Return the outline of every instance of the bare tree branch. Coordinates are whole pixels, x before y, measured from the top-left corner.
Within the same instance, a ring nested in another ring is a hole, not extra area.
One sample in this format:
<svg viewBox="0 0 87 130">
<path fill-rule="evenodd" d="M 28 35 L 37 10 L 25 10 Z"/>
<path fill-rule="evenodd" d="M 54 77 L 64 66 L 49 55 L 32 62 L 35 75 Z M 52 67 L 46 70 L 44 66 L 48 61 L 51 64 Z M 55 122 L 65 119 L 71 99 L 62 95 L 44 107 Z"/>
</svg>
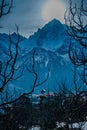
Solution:
<svg viewBox="0 0 87 130">
<path fill-rule="evenodd" d="M 36 47 L 33 52 L 32 61 L 32 71 L 31 69 L 33 76 L 34 74 L 34 79 L 32 87 L 30 91 L 22 94 L 22 95 L 15 99 L 11 101 L 10 101 L 0 104 L 0 107 L 5 106 L 5 105 L 14 103 L 21 99 L 23 96 L 27 96 L 33 93 L 35 88 L 42 85 L 48 80 L 49 76 L 49 72 L 48 72 L 46 77 L 43 81 L 39 82 L 38 83 L 39 76 L 37 71 L 36 73 L 35 60 Z M 30 72 L 30 71 L 29 70 L 29 72 Z M 30 87 L 29 86 L 29 88 L 30 88 Z"/>
<path fill-rule="evenodd" d="M 87 18 L 87 7 L 84 2 L 84 0 L 80 0 L 80 5 L 74 4 L 73 4 L 72 0 L 70 0 L 70 5 L 68 9 L 66 10 L 64 18 L 65 18 L 66 28 L 67 26 L 67 32 L 70 37 L 71 37 L 69 49 L 68 55 L 69 53 L 69 57 L 73 64 L 77 66 L 82 66 L 80 67 L 84 69 L 83 70 L 82 74 L 80 74 L 80 77 L 83 82 L 86 83 L 87 86 L 87 71 L 86 73 L 87 69 L 87 24 L 85 19 Z"/>
<path fill-rule="evenodd" d="M 4 15 L 8 15 L 6 14 L 10 13 L 13 3 L 13 0 L 7 0 L 9 1 L 3 0 L 1 0 L 0 5 L 0 18 Z"/>
<path fill-rule="evenodd" d="M 18 26 L 17 28 L 17 33 L 18 37 L 17 41 L 14 46 L 14 52 L 13 49 L 13 45 L 10 34 L 9 37 L 9 39 L 10 41 L 8 49 L 8 53 L 9 53 L 7 58 L 5 62 L 5 63 L 2 61 L 0 61 L 1 65 L 2 67 L 3 65 L 3 69 L 1 66 L 0 76 L 0 92 L 2 92 L 8 83 L 9 82 L 14 79 L 15 74 L 17 70 L 16 69 L 17 62 L 18 58 L 18 50 L 19 46 L 20 38 L 18 31 Z"/>
</svg>

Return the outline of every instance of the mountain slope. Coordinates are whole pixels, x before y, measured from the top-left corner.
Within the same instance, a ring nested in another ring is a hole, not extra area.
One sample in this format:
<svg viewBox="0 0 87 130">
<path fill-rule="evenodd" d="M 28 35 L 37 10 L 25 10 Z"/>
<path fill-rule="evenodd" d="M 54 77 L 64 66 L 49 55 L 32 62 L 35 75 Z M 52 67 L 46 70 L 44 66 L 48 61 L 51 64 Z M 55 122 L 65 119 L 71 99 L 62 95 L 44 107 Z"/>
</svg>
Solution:
<svg viewBox="0 0 87 130">
<path fill-rule="evenodd" d="M 54 91 L 54 88 L 58 86 L 58 84 L 57 83 L 58 82 L 59 83 L 63 80 L 70 81 L 72 84 L 73 74 L 72 69 L 72 65 L 69 59 L 68 55 L 69 37 L 66 32 L 65 25 L 61 24 L 58 20 L 54 19 L 47 24 L 41 29 L 40 29 L 27 39 L 21 36 L 19 37 L 21 37 L 19 45 L 20 48 L 18 60 L 18 64 L 25 67 L 24 74 L 19 80 L 15 81 L 9 83 L 9 86 L 15 86 L 19 89 L 20 88 L 23 92 L 31 89 L 35 78 L 33 73 L 31 73 L 32 71 L 32 57 L 34 49 L 36 49 L 35 56 L 35 70 L 37 71 L 39 78 L 40 82 L 41 81 L 46 78 L 46 76 L 49 70 L 50 75 L 49 78 L 46 83 L 41 86 L 36 88 L 35 91 L 35 93 L 39 93 L 43 87 L 44 88 L 48 91 L 48 85 L 50 89 L 50 91 Z M 5 58 L 8 47 L 9 41 L 9 36 L 6 34 L 0 34 L 1 39 L 0 42 L 1 51 L 0 52 L 1 53 L 0 58 Z M 13 42 L 15 45 L 15 41 L 17 41 L 17 37 L 16 33 L 13 33 L 11 36 Z M 31 71 L 30 73 L 26 68 L 28 67 Z M 58 81 L 56 82 L 56 79 Z M 69 83 L 68 83 L 69 85 L 71 84 Z M 39 82 L 38 80 L 37 82 Z"/>
<path fill-rule="evenodd" d="M 23 41 L 22 45 L 25 44 L 29 46 L 31 48 L 36 47 L 40 47 L 52 50 L 54 50 L 58 47 L 59 47 L 63 44 L 64 44 L 66 39 L 67 39 L 68 36 L 66 32 L 65 25 L 61 24 L 60 21 L 56 20 L 58 19 L 54 19 L 51 21 L 42 28 L 41 29 L 39 28 L 34 34 L 30 36 L 28 40 L 24 41 Z"/>
<path fill-rule="evenodd" d="M 16 43 L 18 39 L 18 35 L 16 33 L 12 33 L 9 38 L 9 35 L 4 33 L 1 34 L 0 32 L 0 56 L 1 60 L 4 56 L 5 59 L 5 57 L 8 53 L 8 49 L 10 41 L 10 37 L 11 37 L 12 44 L 15 44 Z M 20 35 L 19 34 L 20 40 L 21 43 L 23 40 L 26 40 L 26 38 Z M 19 44 L 20 44 L 20 43 L 19 42 Z"/>
<path fill-rule="evenodd" d="M 34 81 L 34 77 L 35 78 L 33 73 L 31 73 L 32 71 L 32 57 L 34 50 L 35 49 L 36 49 L 35 56 L 34 55 L 35 59 L 35 69 L 38 75 L 39 79 L 37 82 L 39 83 L 39 82 L 44 80 L 45 79 L 48 72 L 50 73 L 49 77 L 46 83 L 40 86 L 35 89 L 35 93 L 40 93 L 41 89 L 43 88 L 47 90 L 48 92 L 48 85 L 50 89 L 50 91 L 54 91 L 55 87 L 57 86 L 56 79 L 59 84 L 62 80 L 66 80 L 66 82 L 70 81 L 73 75 L 72 69 L 71 67 L 71 63 L 67 54 L 61 55 L 57 53 L 50 50 L 47 50 L 43 48 L 34 48 L 33 49 L 29 51 L 26 55 L 22 57 L 22 61 L 24 61 L 24 66 L 26 66 L 31 71 L 27 71 L 27 69 L 25 69 L 24 75 L 22 77 L 19 81 L 14 82 L 15 86 L 17 85 L 22 87 L 23 88 L 27 91 L 31 89 Z"/>
</svg>

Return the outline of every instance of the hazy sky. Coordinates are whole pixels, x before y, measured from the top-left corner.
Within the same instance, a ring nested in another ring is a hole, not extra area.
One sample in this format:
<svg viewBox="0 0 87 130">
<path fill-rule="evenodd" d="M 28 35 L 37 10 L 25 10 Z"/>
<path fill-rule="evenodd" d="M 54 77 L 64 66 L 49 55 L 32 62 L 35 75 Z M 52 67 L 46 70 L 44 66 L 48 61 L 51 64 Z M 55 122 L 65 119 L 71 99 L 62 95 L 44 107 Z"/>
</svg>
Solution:
<svg viewBox="0 0 87 130">
<path fill-rule="evenodd" d="M 36 31 L 37 31 L 37 29 L 43 26 L 49 21 L 54 18 L 55 18 L 59 19 L 63 24 L 64 22 L 64 13 L 66 9 L 66 7 L 68 7 L 69 0 L 14 0 L 14 7 L 12 8 L 11 13 L 6 16 L 3 16 L 0 20 L 0 26 L 4 27 L 0 29 L 0 32 L 4 32 L 8 33 L 9 31 L 12 32 L 16 30 L 15 28 L 15 24 L 17 24 L 19 26 L 19 30 L 20 34 L 21 34 L 28 37 L 28 36 L 32 34 Z M 79 0 L 76 1 L 79 2 Z M 77 0 L 72 0 L 75 1 Z"/>
</svg>

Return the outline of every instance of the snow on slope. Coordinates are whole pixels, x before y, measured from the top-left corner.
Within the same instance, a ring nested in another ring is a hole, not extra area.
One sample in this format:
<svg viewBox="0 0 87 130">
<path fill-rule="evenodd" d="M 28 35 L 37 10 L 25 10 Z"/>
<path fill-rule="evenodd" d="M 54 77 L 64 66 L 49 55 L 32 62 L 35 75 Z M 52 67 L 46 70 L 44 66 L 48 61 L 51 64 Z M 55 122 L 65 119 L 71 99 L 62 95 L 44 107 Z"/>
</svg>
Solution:
<svg viewBox="0 0 87 130">
<path fill-rule="evenodd" d="M 23 62 L 25 67 L 26 66 L 32 68 L 32 57 L 33 49 L 36 47 L 35 59 L 36 69 L 38 72 L 40 79 L 41 80 L 45 78 L 48 70 L 50 71 L 50 76 L 48 81 L 43 85 L 35 90 L 36 92 L 40 92 L 43 86 L 47 91 L 48 87 L 47 89 L 48 84 L 50 86 L 50 90 L 53 91 L 55 86 L 57 85 L 55 81 L 55 77 L 57 78 L 58 82 L 61 82 L 62 79 L 65 79 L 70 80 L 72 77 L 72 73 L 71 64 L 67 53 L 68 53 L 68 45 L 67 39 L 69 39 L 69 38 L 65 30 L 65 25 L 61 24 L 58 20 L 54 19 L 44 26 L 42 29 L 37 29 L 39 30 L 27 39 L 21 36 L 20 46 L 20 54 L 18 62 L 22 65 Z M 32 84 L 34 80 L 34 76 L 25 69 L 25 71 L 23 77 L 19 80 L 15 82 L 15 81 L 10 84 L 14 84 L 14 86 L 22 87 L 21 88 L 26 90 L 27 92 L 32 86 Z M 8 38 L 7 34 L 1 34 L 0 37 L 2 37 L 0 47 L 1 45 L 3 49 L 0 50 L 3 50 L 7 49 L 6 45 L 7 45 L 9 41 Z M 17 37 L 15 33 L 14 32 L 11 36 L 14 42 L 17 40 Z M 4 54 L 4 50 L 2 53 L 1 51 L 0 53 Z M 4 44 L 5 46 L 3 46 Z"/>
</svg>

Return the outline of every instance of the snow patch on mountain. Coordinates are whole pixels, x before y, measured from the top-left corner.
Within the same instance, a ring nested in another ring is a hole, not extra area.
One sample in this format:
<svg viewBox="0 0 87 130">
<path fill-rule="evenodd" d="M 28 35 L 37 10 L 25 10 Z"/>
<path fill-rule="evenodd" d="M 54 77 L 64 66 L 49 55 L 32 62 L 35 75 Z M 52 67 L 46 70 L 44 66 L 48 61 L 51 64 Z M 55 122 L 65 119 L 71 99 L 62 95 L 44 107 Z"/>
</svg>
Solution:
<svg viewBox="0 0 87 130">
<path fill-rule="evenodd" d="M 65 25 L 61 24 L 58 20 L 55 19 L 51 21 L 42 28 L 40 29 L 27 39 L 24 37 L 20 35 L 19 52 L 18 62 L 18 66 L 25 66 L 24 74 L 19 80 L 12 82 L 13 86 L 21 86 L 19 87 L 26 90 L 24 91 L 29 91 L 32 87 L 34 79 L 34 74 L 28 72 L 26 68 L 27 66 L 31 71 L 32 73 L 32 58 L 34 50 L 35 49 L 36 49 L 35 56 L 35 70 L 36 70 L 41 81 L 46 78 L 46 77 L 48 70 L 50 74 L 49 78 L 46 83 L 36 89 L 35 88 L 35 92 L 40 92 L 42 88 L 48 89 L 47 87 L 49 83 L 50 89 L 52 91 L 54 90 L 54 86 L 56 86 L 55 76 L 59 83 L 62 79 L 71 80 L 72 76 L 71 63 L 68 56 L 69 38 L 69 37 L 66 32 Z M 0 49 L 1 47 L 0 55 L 0 59 L 3 58 L 5 59 L 6 55 L 7 57 L 6 53 L 8 52 L 9 36 L 10 35 L 4 34 L 0 34 L 0 39 L 1 37 L 0 44 Z M 16 33 L 13 33 L 11 36 L 14 45 L 18 38 Z"/>
</svg>

